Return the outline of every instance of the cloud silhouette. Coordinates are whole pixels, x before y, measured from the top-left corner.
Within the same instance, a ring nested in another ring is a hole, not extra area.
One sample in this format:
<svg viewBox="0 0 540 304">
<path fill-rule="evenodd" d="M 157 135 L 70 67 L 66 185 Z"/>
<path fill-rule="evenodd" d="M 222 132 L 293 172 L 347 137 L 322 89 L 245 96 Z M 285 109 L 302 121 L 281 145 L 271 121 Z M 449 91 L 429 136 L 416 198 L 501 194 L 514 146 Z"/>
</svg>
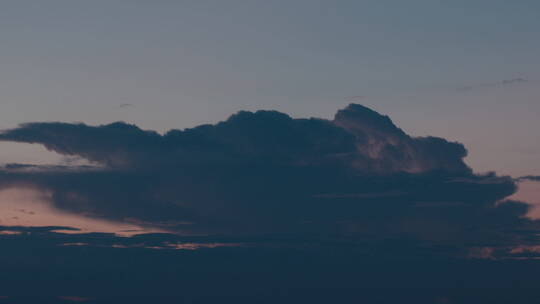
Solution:
<svg viewBox="0 0 540 304">
<path fill-rule="evenodd" d="M 463 246 L 512 246 L 536 241 L 537 223 L 524 217 L 528 210 L 528 204 L 503 200 L 516 191 L 515 181 L 509 177 L 500 177 L 493 174 L 477 175 L 462 161 L 468 151 L 460 144 L 435 137 L 412 137 L 394 125 L 390 118 L 360 105 L 352 104 L 338 112 L 333 120 L 316 119 L 295 119 L 277 111 L 240 112 L 220 123 L 181 130 L 172 130 L 163 135 L 121 122 L 100 126 L 63 123 L 29 123 L 0 134 L 0 140 L 42 144 L 49 149 L 64 155 L 81 157 L 99 166 L 34 168 L 22 165 L 11 165 L 0 172 L 0 188 L 21 185 L 42 188 L 52 192 L 53 203 L 59 208 L 92 216 L 132 221 L 145 225 L 159 226 L 175 232 L 236 235 L 269 234 L 304 235 L 335 235 L 348 238 L 378 240 L 392 238 L 411 239 Z"/>
<path fill-rule="evenodd" d="M 540 176 L 530 175 L 526 175 L 528 176 L 522 176 L 516 179 L 518 181 L 526 181 L 524 180 L 533 181 L 540 181 Z"/>
<path fill-rule="evenodd" d="M 206 125 L 184 130 L 172 130 L 163 136 L 155 132 L 142 130 L 135 126 L 120 122 L 96 127 L 80 124 L 58 123 L 29 123 L 0 134 L 0 140 L 42 144 L 48 149 L 64 155 L 82 157 L 90 161 L 114 168 L 140 168 L 182 166 L 197 164 L 217 164 L 221 165 L 267 163 L 278 165 L 313 166 L 328 164 L 358 169 L 362 172 L 394 173 L 399 172 L 421 172 L 433 170 L 464 171 L 468 170 L 462 159 L 467 153 L 462 145 L 434 137 L 412 138 L 394 125 L 389 118 L 360 105 L 351 104 L 347 109 L 339 111 L 333 121 L 318 119 L 294 119 L 285 114 L 274 111 L 240 112 L 215 125 Z"/>
</svg>

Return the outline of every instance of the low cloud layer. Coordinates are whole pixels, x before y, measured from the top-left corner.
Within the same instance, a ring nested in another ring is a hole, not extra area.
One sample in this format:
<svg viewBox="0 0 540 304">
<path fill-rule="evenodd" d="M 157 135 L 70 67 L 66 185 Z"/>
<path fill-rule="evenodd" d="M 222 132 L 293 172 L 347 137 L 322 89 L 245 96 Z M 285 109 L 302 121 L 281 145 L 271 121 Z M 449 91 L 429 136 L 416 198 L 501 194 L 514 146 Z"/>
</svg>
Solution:
<svg viewBox="0 0 540 304">
<path fill-rule="evenodd" d="M 163 135 L 120 122 L 101 126 L 64 123 L 29 123 L 0 134 L 0 140 L 42 144 L 49 149 L 64 155 L 84 158 L 99 167 L 30 167 L 22 165 L 10 165 L 0 172 L 0 187 L 23 186 L 51 190 L 53 203 L 59 208 L 92 216 L 127 221 L 186 233 L 227 234 L 235 235 L 258 234 L 327 235 L 366 239 L 409 238 L 437 243 L 462 244 L 469 246 L 504 246 L 535 242 L 536 222 L 524 218 L 529 206 L 520 202 L 503 200 L 517 190 L 513 179 L 492 174 L 477 175 L 462 161 L 468 152 L 461 144 L 434 137 L 412 137 L 394 125 L 390 118 L 360 105 L 352 104 L 338 112 L 333 120 L 315 119 L 294 119 L 285 114 L 273 111 L 239 112 L 223 122 L 182 130 L 172 130 Z"/>
</svg>

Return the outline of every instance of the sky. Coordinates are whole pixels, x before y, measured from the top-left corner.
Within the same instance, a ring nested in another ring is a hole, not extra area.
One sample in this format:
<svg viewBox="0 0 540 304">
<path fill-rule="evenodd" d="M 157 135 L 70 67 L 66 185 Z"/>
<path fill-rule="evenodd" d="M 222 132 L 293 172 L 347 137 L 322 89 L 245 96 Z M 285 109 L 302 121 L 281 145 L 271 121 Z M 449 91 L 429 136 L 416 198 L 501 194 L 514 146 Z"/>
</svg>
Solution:
<svg viewBox="0 0 540 304">
<path fill-rule="evenodd" d="M 399 126 L 414 136 L 434 135 L 464 143 L 469 151 L 468 163 L 478 172 L 493 171 L 518 176 L 540 172 L 540 141 L 534 129 L 539 127 L 536 117 L 540 111 L 538 78 L 540 43 L 537 38 L 540 5 L 535 1 L 396 1 L 204 1 L 102 1 L 80 2 L 51 0 L 47 1 L 5 1 L 0 12 L 0 37 L 2 44 L 0 55 L 0 129 L 12 128 L 20 123 L 32 121 L 80 121 L 95 125 L 121 120 L 161 132 L 221 121 L 238 110 L 278 109 L 297 117 L 331 117 L 337 110 L 354 100 L 392 117 Z M 35 148 L 2 145 L 1 158 L 6 159 L 26 158 L 36 161 Z"/>
<path fill-rule="evenodd" d="M 106 303 L 118 301 L 107 296 L 145 295 L 184 296 L 191 302 L 231 302 L 231 297 L 263 303 L 335 302 L 426 303 L 539 303 L 535 290 L 540 263 L 540 80 L 540 2 L 491 0 L 328 1 L 310 0 L 147 1 L 137 0 L 49 1 L 9 0 L 0 3 L 0 258 L 0 304 L 18 302 L 20 295 L 48 295 L 43 301 Z M 405 286 L 422 292 L 406 293 Z"/>
</svg>

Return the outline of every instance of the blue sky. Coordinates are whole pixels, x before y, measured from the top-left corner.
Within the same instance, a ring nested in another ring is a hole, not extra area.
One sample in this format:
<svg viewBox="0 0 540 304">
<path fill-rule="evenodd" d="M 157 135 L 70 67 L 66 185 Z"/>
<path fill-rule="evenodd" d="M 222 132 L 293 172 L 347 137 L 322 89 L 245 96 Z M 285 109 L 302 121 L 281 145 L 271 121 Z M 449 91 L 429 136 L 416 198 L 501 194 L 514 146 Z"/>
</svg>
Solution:
<svg viewBox="0 0 540 304">
<path fill-rule="evenodd" d="M 470 151 L 469 164 L 478 171 L 494 170 L 511 175 L 536 174 L 540 173 L 540 139 L 538 133 L 540 63 L 537 58 L 540 51 L 540 4 L 536 1 L 245 1 L 51 1 L 5 1 L 0 4 L 0 128 L 11 128 L 22 122 L 37 121 L 79 121 L 96 124 L 121 120 L 160 131 L 222 120 L 237 110 L 276 109 L 297 116 L 329 117 L 349 102 L 351 96 L 363 96 L 354 100 L 388 115 L 410 134 L 433 135 L 463 142 Z M 2 142 L 1 158 L 6 161 L 47 157 L 34 148 Z M 120 108 L 121 103 L 134 105 Z"/>
</svg>

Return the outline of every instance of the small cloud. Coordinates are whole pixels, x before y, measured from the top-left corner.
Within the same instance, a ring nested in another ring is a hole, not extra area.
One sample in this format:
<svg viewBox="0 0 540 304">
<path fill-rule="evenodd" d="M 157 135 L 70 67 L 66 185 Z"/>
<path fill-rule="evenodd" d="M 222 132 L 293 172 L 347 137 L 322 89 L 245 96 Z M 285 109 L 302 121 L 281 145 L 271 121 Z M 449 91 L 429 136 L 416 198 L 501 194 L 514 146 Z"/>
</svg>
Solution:
<svg viewBox="0 0 540 304">
<path fill-rule="evenodd" d="M 16 211 L 29 215 L 34 215 L 35 213 L 36 212 L 26 210 L 24 209 L 17 209 Z"/>
<path fill-rule="evenodd" d="M 458 88 L 458 90 L 467 91 L 475 89 L 487 88 L 504 87 L 513 85 L 522 84 L 529 82 L 528 80 L 524 78 L 519 77 L 517 78 L 505 79 L 501 81 L 497 82 L 470 85 Z"/>
<path fill-rule="evenodd" d="M 512 79 L 504 80 L 503 79 L 502 84 L 505 85 L 520 83 L 524 83 L 528 82 L 528 80 L 523 78 L 516 78 Z"/>
<path fill-rule="evenodd" d="M 119 107 L 122 108 L 127 108 L 134 107 L 134 105 L 129 103 L 122 103 L 124 104 L 120 104 Z"/>
<path fill-rule="evenodd" d="M 516 181 L 520 182 L 523 181 L 535 181 L 540 182 L 540 176 L 528 175 L 526 176 L 522 176 L 517 178 Z"/>
<path fill-rule="evenodd" d="M 345 97 L 344 100 L 348 102 L 355 102 L 360 101 L 366 98 L 366 96 L 347 96 L 349 97 Z"/>
</svg>

